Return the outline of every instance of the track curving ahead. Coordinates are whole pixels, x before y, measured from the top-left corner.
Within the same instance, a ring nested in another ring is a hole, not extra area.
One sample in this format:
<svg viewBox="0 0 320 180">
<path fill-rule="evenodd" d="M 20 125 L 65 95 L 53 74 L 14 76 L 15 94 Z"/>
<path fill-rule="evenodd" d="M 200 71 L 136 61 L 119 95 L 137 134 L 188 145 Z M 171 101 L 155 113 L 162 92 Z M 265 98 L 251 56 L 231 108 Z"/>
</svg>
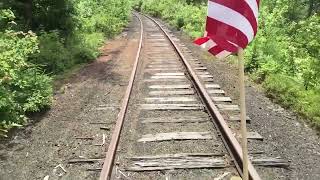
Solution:
<svg viewBox="0 0 320 180">
<path fill-rule="evenodd" d="M 212 118 L 213 122 L 220 133 L 221 133 L 224 144 L 230 155 L 234 161 L 239 174 L 242 175 L 242 154 L 241 147 L 239 143 L 232 133 L 226 122 L 213 101 L 199 77 L 195 70 L 185 57 L 182 52 L 170 36 L 162 27 L 157 21 L 152 18 L 148 16 L 142 15 L 148 18 L 157 25 L 169 41 L 177 54 L 188 73 L 187 75 L 196 90 L 198 95 L 205 106 L 206 110 Z M 142 46 L 143 36 L 143 24 L 141 19 L 138 14 L 134 13 L 137 18 L 139 19 L 140 23 L 141 30 L 139 46 L 136 57 L 136 59 L 131 75 L 130 79 L 121 108 L 112 137 L 106 156 L 102 170 L 100 176 L 100 180 L 105 180 L 110 178 L 112 172 L 114 160 L 120 136 L 127 109 L 135 78 L 139 62 L 139 59 Z M 251 163 L 249 163 L 249 174 L 251 179 L 256 180 L 261 180 L 257 172 Z"/>
<path fill-rule="evenodd" d="M 209 113 L 213 118 L 215 120 L 214 123 L 219 130 L 222 134 L 222 137 L 226 147 L 231 155 L 235 161 L 235 164 L 239 173 L 242 177 L 242 150 L 240 145 L 232 133 L 226 122 L 211 98 L 195 72 L 178 47 L 169 35 L 161 26 L 157 21 L 149 16 L 144 15 L 153 21 L 163 32 L 170 41 L 172 45 L 175 49 L 178 55 L 180 56 L 183 63 L 186 67 L 195 86 L 198 92 L 204 103 L 205 103 Z M 251 162 L 249 162 L 248 167 L 249 175 L 252 180 L 259 180 L 261 179 L 259 175 L 253 166 Z"/>
</svg>

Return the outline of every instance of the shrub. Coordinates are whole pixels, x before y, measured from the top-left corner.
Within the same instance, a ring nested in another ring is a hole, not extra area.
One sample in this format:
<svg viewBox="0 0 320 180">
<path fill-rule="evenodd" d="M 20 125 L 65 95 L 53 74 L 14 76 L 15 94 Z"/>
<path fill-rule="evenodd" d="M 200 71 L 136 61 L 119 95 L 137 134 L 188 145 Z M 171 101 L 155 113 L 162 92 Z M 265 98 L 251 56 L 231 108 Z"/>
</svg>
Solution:
<svg viewBox="0 0 320 180">
<path fill-rule="evenodd" d="M 15 32 L 9 27 L 4 32 L 0 32 L 0 110 L 0 135 L 4 135 L 5 129 L 7 129 L 24 123 L 26 119 L 25 113 L 30 112 L 35 112 L 46 106 L 50 105 L 52 94 L 51 79 L 46 75 L 40 73 L 41 71 L 34 65 L 27 61 L 28 58 L 38 52 L 38 40 L 36 35 L 31 32 L 26 33 L 22 32 Z"/>
<path fill-rule="evenodd" d="M 35 68 L 28 68 L 17 72 L 16 79 L 12 79 L 12 83 L 13 82 L 10 86 L 10 88 L 14 93 L 15 102 L 21 105 L 23 112 L 38 112 L 42 109 L 50 106 L 52 99 L 52 90 L 51 86 L 52 86 L 51 78 L 44 74 L 40 73 L 40 71 Z"/>
<path fill-rule="evenodd" d="M 50 32 L 43 32 L 39 35 L 38 40 L 39 38 L 39 53 L 35 55 L 31 58 L 31 62 L 39 65 L 44 69 L 45 69 L 47 73 L 56 73 L 54 74 L 60 73 L 71 67 L 74 63 L 70 52 L 64 45 L 65 41 L 63 37 L 62 39 L 57 31 L 52 31 Z"/>
<path fill-rule="evenodd" d="M 100 53 L 98 48 L 101 46 L 104 41 L 104 38 L 103 33 L 89 33 L 91 34 L 85 33 L 76 33 L 71 37 L 67 43 L 67 46 L 69 50 L 71 50 L 73 58 L 76 63 L 80 63 L 89 62 L 95 59 Z"/>
<path fill-rule="evenodd" d="M 38 111 L 50 105 L 52 97 L 52 79 L 46 74 L 59 74 L 64 72 L 76 64 L 90 61 L 96 58 L 99 54 L 99 48 L 106 38 L 111 38 L 118 34 L 127 23 L 130 13 L 131 1 L 123 0 L 108 0 L 100 1 L 78 0 L 67 0 L 49 1 L 45 0 L 43 1 L 32 1 L 17 3 L 14 1 L 9 1 L 4 4 L 0 4 L 13 10 L 0 10 L 0 135 L 3 135 L 6 129 L 23 124 L 27 118 L 25 114 Z M 13 21 L 15 18 L 13 11 L 18 15 L 19 25 Z M 30 31 L 25 33 L 19 29 L 26 31 L 30 29 L 34 30 L 38 35 Z"/>
<path fill-rule="evenodd" d="M 138 0 L 134 2 L 133 7 L 134 9 L 140 12 L 141 10 L 142 12 L 142 8 L 143 2 L 142 0 Z"/>
<path fill-rule="evenodd" d="M 318 89 L 309 90 L 305 90 L 303 83 L 299 83 L 299 81 L 291 77 L 281 74 L 274 74 L 268 76 L 264 82 L 263 85 L 266 91 L 267 95 L 273 99 L 277 102 L 285 106 L 286 107 L 291 108 L 295 110 L 302 115 L 310 119 L 313 125 L 320 128 L 320 110 L 319 112 L 320 105 L 319 101 L 320 97 L 320 90 Z"/>
<path fill-rule="evenodd" d="M 267 77 L 263 85 L 266 90 L 266 92 L 269 96 L 278 101 L 282 101 L 280 102 L 287 107 L 289 107 L 293 106 L 297 104 L 300 93 L 303 89 L 294 78 L 279 74 L 275 74 Z"/>
<path fill-rule="evenodd" d="M 196 5 L 187 4 L 185 1 L 173 0 L 161 0 L 157 1 L 153 0 L 148 0 L 143 2 L 142 9 L 143 12 L 150 14 L 156 17 L 161 17 L 179 30 L 181 29 L 193 38 L 201 36 L 204 32 L 205 19 L 206 15 L 206 6 L 200 5 L 196 6 Z"/>
</svg>

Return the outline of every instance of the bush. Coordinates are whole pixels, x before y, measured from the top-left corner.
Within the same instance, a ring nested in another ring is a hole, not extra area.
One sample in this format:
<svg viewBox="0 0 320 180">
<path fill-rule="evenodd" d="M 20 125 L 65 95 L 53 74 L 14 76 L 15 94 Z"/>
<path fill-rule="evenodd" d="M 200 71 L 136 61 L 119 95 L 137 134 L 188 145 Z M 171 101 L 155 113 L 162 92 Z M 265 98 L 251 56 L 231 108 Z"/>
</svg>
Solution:
<svg viewBox="0 0 320 180">
<path fill-rule="evenodd" d="M 266 93 L 272 98 L 280 102 L 287 107 L 289 107 L 293 106 L 297 104 L 300 93 L 303 89 L 304 88 L 301 89 L 302 85 L 298 85 L 300 84 L 294 79 L 285 75 L 277 74 L 273 74 L 275 75 L 268 76 L 264 82 L 263 85 L 266 90 Z"/>
<path fill-rule="evenodd" d="M 58 32 L 59 31 L 52 31 L 50 32 L 43 32 L 39 35 L 38 40 L 39 38 L 39 53 L 35 55 L 34 56 L 31 60 L 32 63 L 40 65 L 43 69 L 45 69 L 47 73 L 53 73 L 55 74 L 63 72 L 67 69 L 71 67 L 73 64 L 73 60 L 70 51 L 68 51 L 64 44 L 65 44 L 65 39 L 61 38 Z"/>
<path fill-rule="evenodd" d="M 80 0 L 74 2 L 75 12 L 73 18 L 75 22 L 74 32 L 79 33 L 79 32 L 87 34 L 98 33 L 103 33 L 106 37 L 110 38 L 119 33 L 127 22 L 130 14 L 130 10 L 131 2 L 126 0 L 107 0 L 100 2 L 96 1 Z"/>
<path fill-rule="evenodd" d="M 283 105 L 288 108 L 292 108 L 302 115 L 310 119 L 313 125 L 320 128 L 320 105 L 319 101 L 320 97 L 320 89 L 309 90 L 305 90 L 304 85 L 295 79 L 291 77 L 285 75 L 279 74 L 274 74 L 268 76 L 264 82 L 263 85 L 266 91 L 267 95 L 273 99 L 277 102 Z"/>
<path fill-rule="evenodd" d="M 40 36 L 38 37 L 39 41 L 39 53 L 35 54 L 29 61 L 40 66 L 48 73 L 59 74 L 64 72 L 72 67 L 77 64 L 89 62 L 95 59 L 99 54 L 98 48 L 102 45 L 104 38 L 103 33 L 90 33 L 92 34 L 84 33 L 76 33 L 69 37 L 65 41 L 57 31 L 53 31 L 49 32 L 42 32 Z"/>
<path fill-rule="evenodd" d="M 71 50 L 74 60 L 77 64 L 87 62 L 89 62 L 95 59 L 100 53 L 98 48 L 101 46 L 104 41 L 104 37 L 103 33 L 90 33 L 92 34 L 84 33 L 78 33 L 73 36 L 74 37 L 69 38 L 69 42 L 67 42 L 67 46 L 69 50 Z"/>
<path fill-rule="evenodd" d="M 80 0 L 75 1 L 64 0 L 52 1 L 45 0 L 41 1 L 29 1 L 18 3 L 14 1 L 8 1 L 8 3 L 0 4 L 13 10 L 0 10 L 0 135 L 4 135 L 6 129 L 23 124 L 27 119 L 26 114 L 30 112 L 36 112 L 51 105 L 52 95 L 52 80 L 47 74 L 57 75 L 64 72 L 76 64 L 88 62 L 96 58 L 99 54 L 99 48 L 103 43 L 106 38 L 111 38 L 120 32 L 127 23 L 130 13 L 131 1 L 123 0 L 106 0 L 102 1 Z M 13 21 L 15 18 L 13 11 L 18 15 L 19 25 Z M 25 33 L 19 29 L 26 31 L 30 29 L 34 30 L 38 35 L 30 31 Z"/>
<path fill-rule="evenodd" d="M 9 27 L 4 32 L 0 32 L 0 110 L 0 135 L 5 135 L 6 129 L 23 124 L 27 118 L 25 115 L 28 112 L 33 112 L 38 111 L 42 108 L 50 105 L 52 94 L 51 79 L 46 75 L 42 74 L 40 70 L 34 65 L 27 61 L 28 58 L 38 52 L 38 40 L 36 35 L 31 32 L 26 33 L 22 32 L 15 32 Z"/>
<path fill-rule="evenodd" d="M 306 117 L 309 117 L 312 121 L 313 125 L 315 125 L 319 130 L 320 128 L 320 110 L 319 112 L 320 106 L 319 100 L 320 98 L 320 89 L 314 89 L 312 90 L 308 90 L 307 92 L 303 91 L 301 93 L 300 106 L 298 110 L 303 113 Z"/>
<path fill-rule="evenodd" d="M 143 1 L 142 0 L 138 0 L 134 2 L 136 3 L 133 4 L 133 8 L 137 11 L 141 12 L 142 10 Z"/>
<path fill-rule="evenodd" d="M 148 1 L 143 1 L 142 8 L 141 8 L 143 12 L 147 13 L 156 17 L 160 17 L 169 22 L 173 26 L 180 30 L 180 29 L 187 33 L 187 34 L 193 38 L 201 36 L 204 32 L 206 12 L 206 6 L 200 5 L 191 5 L 184 1 L 174 0 L 157 0 L 159 1 L 151 0 L 146 0 Z"/>
<path fill-rule="evenodd" d="M 89 62 L 95 59 L 100 53 L 99 48 L 103 43 L 106 38 L 111 38 L 120 32 L 128 20 L 129 14 L 130 3 L 123 0 L 119 1 L 113 0 L 108 0 L 100 3 L 96 1 L 79 0 L 81 1 L 72 1 L 72 14 L 73 26 L 68 30 L 69 34 L 65 35 L 65 32 L 61 30 L 40 31 L 38 39 L 39 39 L 39 53 L 35 55 L 31 58 L 31 62 L 40 65 L 47 73 L 60 74 L 77 64 Z"/>
<path fill-rule="evenodd" d="M 40 71 L 35 68 L 28 68 L 17 72 L 16 79 L 12 79 L 12 83 L 10 89 L 14 92 L 15 102 L 21 105 L 23 112 L 39 112 L 41 109 L 49 107 L 51 105 L 52 97 L 53 92 L 51 86 L 52 83 L 51 78 L 44 74 L 40 73 Z"/>
</svg>

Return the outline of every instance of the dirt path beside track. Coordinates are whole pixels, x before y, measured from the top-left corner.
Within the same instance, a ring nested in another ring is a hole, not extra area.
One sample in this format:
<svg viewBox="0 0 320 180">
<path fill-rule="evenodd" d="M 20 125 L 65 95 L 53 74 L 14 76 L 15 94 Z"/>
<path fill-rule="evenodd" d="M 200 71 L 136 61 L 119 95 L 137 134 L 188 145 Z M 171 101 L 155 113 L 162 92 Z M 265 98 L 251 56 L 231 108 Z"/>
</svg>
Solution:
<svg viewBox="0 0 320 180">
<path fill-rule="evenodd" d="M 138 20 L 134 18 L 124 32 L 119 36 L 113 40 L 106 43 L 102 50 L 102 56 L 93 62 L 76 72 L 69 78 L 63 82 L 64 85 L 57 91 L 54 97 L 53 105 L 50 110 L 41 116 L 31 119 L 32 123 L 26 127 L 13 133 L 12 138 L 1 140 L 0 149 L 0 180 L 23 180 L 42 179 L 48 175 L 51 179 L 97 179 L 99 171 L 91 172 L 85 171 L 89 168 L 100 167 L 101 163 L 89 164 L 67 164 L 68 160 L 81 157 L 92 158 L 100 158 L 105 156 L 104 150 L 108 145 L 116 117 L 119 111 L 119 107 L 127 85 L 134 60 L 138 43 L 139 31 Z M 103 134 L 106 138 L 105 146 L 97 146 L 102 143 Z M 60 164 L 67 172 L 63 172 L 62 167 L 56 167 Z M 99 129 L 106 126 L 107 130 Z M 91 124 L 102 122 L 105 124 Z M 88 139 L 76 139 L 78 138 L 90 138 Z"/>
</svg>

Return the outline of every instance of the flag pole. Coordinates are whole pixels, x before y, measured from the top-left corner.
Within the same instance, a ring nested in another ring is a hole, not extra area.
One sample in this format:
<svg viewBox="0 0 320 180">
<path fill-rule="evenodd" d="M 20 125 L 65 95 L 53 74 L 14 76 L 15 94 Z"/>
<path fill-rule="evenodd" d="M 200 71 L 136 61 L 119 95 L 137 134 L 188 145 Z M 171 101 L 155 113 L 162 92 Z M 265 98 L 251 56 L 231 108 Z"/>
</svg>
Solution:
<svg viewBox="0 0 320 180">
<path fill-rule="evenodd" d="M 243 161 L 243 173 L 242 180 L 247 180 L 249 179 L 248 170 L 248 157 L 247 140 L 246 116 L 246 114 L 245 87 L 244 68 L 244 51 L 243 49 L 239 47 L 238 50 L 238 59 L 239 77 L 240 97 L 240 109 L 241 129 L 241 138 L 242 151 Z"/>
</svg>

